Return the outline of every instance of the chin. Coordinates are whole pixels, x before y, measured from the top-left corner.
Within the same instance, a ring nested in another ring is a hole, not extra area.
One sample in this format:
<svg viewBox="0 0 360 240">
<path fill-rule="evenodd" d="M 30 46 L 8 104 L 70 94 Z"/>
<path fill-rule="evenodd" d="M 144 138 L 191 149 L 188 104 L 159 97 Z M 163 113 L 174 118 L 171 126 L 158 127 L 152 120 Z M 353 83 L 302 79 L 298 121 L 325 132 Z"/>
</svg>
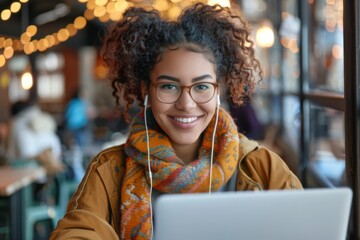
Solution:
<svg viewBox="0 0 360 240">
<path fill-rule="evenodd" d="M 171 140 L 171 142 L 172 142 L 178 145 L 191 145 L 197 143 L 200 137 L 200 135 L 196 137 L 193 136 L 195 134 L 191 134 L 192 136 L 190 137 L 182 136 L 184 137 L 179 138 L 179 136 L 175 136 L 173 137 L 169 136 Z"/>
</svg>

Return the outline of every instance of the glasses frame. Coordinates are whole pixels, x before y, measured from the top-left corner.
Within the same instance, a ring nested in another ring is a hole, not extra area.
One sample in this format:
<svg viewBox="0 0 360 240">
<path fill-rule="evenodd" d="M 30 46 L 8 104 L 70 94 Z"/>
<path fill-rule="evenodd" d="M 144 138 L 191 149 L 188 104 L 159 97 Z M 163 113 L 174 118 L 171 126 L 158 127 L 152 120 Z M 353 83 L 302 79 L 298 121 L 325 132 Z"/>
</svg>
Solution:
<svg viewBox="0 0 360 240">
<path fill-rule="evenodd" d="M 170 102 L 166 102 L 159 98 L 157 91 L 157 86 L 168 83 L 170 84 L 174 84 L 174 82 L 160 82 L 158 83 L 151 83 L 151 86 L 154 86 L 157 99 L 161 102 L 167 104 L 172 104 L 176 102 L 182 97 L 185 88 L 186 89 L 187 89 L 190 96 L 193 101 L 198 104 L 202 104 L 206 103 L 210 101 L 214 98 L 216 92 L 219 86 L 219 84 L 218 83 L 208 82 L 200 82 L 189 85 L 180 85 L 181 91 L 181 92 L 178 98 L 174 101 Z M 194 85 L 201 84 L 201 83 L 210 84 L 214 86 L 214 92 L 212 96 L 209 100 L 202 102 L 195 101 L 192 96 L 190 90 Z"/>
</svg>

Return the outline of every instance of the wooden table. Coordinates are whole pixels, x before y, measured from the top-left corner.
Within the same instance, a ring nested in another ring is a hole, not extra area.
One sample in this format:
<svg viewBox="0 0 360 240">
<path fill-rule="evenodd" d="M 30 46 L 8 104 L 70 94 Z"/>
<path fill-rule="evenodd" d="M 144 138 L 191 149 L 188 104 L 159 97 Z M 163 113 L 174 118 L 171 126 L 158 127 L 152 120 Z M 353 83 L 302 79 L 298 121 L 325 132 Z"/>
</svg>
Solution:
<svg viewBox="0 0 360 240">
<path fill-rule="evenodd" d="M 26 167 L 16 168 L 8 166 L 2 166 L 0 169 L 0 196 L 9 196 L 22 188 L 27 186 L 32 183 L 46 176 L 46 172 L 44 168 L 40 167 Z"/>
<path fill-rule="evenodd" d="M 41 167 L 22 167 L 0 166 L 0 197 L 2 201 L 7 201 L 9 206 L 8 211 L 10 219 L 10 235 L 11 239 L 22 239 L 22 216 L 24 203 L 22 201 L 22 191 L 31 184 L 36 181 L 45 177 L 46 173 L 45 169 Z"/>
</svg>

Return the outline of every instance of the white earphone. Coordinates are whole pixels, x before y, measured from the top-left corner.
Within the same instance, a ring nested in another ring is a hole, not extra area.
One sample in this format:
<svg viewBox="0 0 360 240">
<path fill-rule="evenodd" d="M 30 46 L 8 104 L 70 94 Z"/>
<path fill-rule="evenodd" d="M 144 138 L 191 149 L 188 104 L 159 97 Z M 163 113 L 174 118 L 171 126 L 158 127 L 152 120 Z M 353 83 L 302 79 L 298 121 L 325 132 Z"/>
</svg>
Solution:
<svg viewBox="0 0 360 240">
<path fill-rule="evenodd" d="M 215 122 L 214 129 L 212 137 L 212 144 L 210 160 L 210 168 L 209 185 L 209 190 L 208 192 L 210 196 L 212 189 L 212 170 L 213 166 L 214 152 L 214 148 L 216 133 L 218 122 L 219 111 L 220 105 L 220 96 L 221 95 L 217 94 L 217 104 L 216 111 Z"/>
<path fill-rule="evenodd" d="M 151 239 L 153 239 L 153 234 L 154 230 L 153 225 L 153 218 L 152 199 L 152 191 L 153 187 L 152 178 L 152 173 L 150 163 L 150 151 L 149 140 L 149 136 L 147 122 L 146 110 L 148 103 L 148 95 L 145 95 L 144 100 L 144 117 L 146 133 L 147 151 L 147 155 L 148 167 L 150 183 L 150 200 L 149 198 L 150 212 L 151 230 Z"/>
<path fill-rule="evenodd" d="M 145 95 L 144 99 L 144 103 L 145 109 L 148 103 L 148 95 Z"/>
</svg>

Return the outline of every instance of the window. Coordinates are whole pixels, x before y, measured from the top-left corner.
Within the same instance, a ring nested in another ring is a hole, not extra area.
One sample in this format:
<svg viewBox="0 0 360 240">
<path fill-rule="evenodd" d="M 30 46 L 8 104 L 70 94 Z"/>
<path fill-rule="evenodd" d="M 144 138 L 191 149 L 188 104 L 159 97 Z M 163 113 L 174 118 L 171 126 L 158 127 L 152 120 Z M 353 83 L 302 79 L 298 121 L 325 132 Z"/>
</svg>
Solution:
<svg viewBox="0 0 360 240">
<path fill-rule="evenodd" d="M 360 239 L 360 210 L 359 206 L 360 184 L 360 120 L 360 71 L 360 1 L 330 0 L 292 0 L 280 1 L 262 0 L 248 1 L 242 0 L 242 9 L 256 32 L 261 26 L 263 19 L 270 20 L 274 30 L 275 40 L 273 46 L 266 49 L 257 47 L 256 51 L 265 70 L 263 89 L 257 95 L 257 112 L 265 122 L 278 124 L 281 128 L 280 133 L 286 142 L 280 142 L 276 146 L 291 146 L 293 151 L 291 161 L 296 161 L 294 166 L 286 162 L 295 169 L 305 188 L 334 187 L 348 186 L 352 188 L 354 197 L 348 235 L 350 239 Z M 277 69 L 278 63 L 281 67 L 279 76 Z"/>
<path fill-rule="evenodd" d="M 63 71 L 64 63 L 64 59 L 62 55 L 57 53 L 50 52 L 45 54 L 39 55 L 36 59 L 36 67 L 38 71 L 37 84 L 37 92 L 40 100 L 43 102 L 61 101 L 64 96 L 65 81 Z"/>
</svg>

